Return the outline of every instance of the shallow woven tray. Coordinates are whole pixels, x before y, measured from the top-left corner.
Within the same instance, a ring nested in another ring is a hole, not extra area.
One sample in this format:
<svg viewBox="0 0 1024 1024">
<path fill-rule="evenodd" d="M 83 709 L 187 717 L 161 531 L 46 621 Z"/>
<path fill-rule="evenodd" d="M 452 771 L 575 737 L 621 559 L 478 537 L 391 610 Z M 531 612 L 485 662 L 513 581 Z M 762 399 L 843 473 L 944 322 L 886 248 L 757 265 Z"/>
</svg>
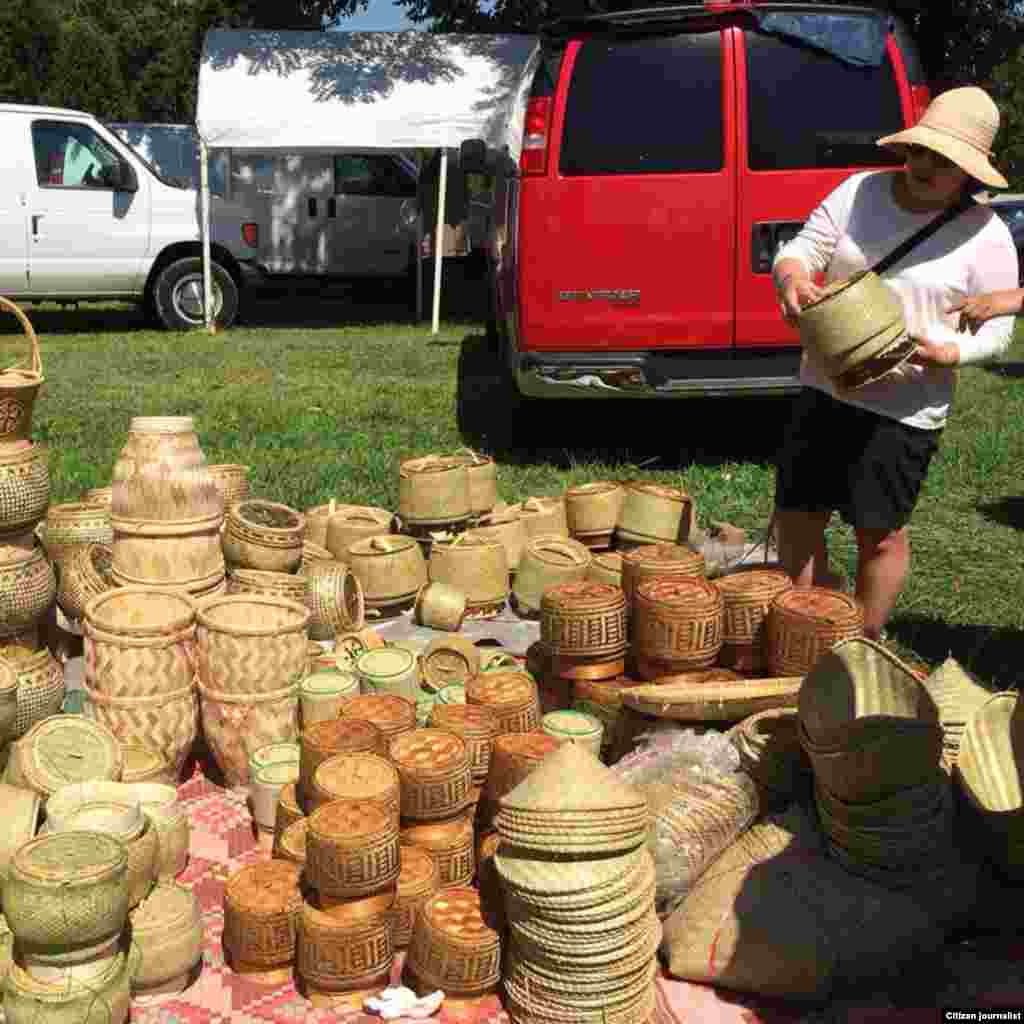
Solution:
<svg viewBox="0 0 1024 1024">
<path fill-rule="evenodd" d="M 761 711 L 796 706 L 803 676 L 757 679 L 740 679 L 709 682 L 662 682 L 658 684 L 630 687 L 622 690 L 623 703 L 646 715 L 684 721 L 738 721 Z"/>
</svg>

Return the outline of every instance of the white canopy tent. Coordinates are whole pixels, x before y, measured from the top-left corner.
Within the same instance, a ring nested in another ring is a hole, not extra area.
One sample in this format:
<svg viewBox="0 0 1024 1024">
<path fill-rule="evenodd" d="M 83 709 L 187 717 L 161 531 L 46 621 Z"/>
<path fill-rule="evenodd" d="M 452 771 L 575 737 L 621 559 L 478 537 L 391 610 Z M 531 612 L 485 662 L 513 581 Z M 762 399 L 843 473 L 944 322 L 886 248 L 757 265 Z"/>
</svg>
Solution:
<svg viewBox="0 0 1024 1024">
<path fill-rule="evenodd" d="M 523 119 L 532 73 L 540 54 L 533 36 L 366 32 L 330 32 L 215 30 L 207 32 L 200 64 L 196 123 L 201 145 L 201 176 L 206 312 L 207 326 L 212 320 L 209 268 L 207 149 L 213 147 L 294 153 L 328 152 L 349 148 L 372 148 L 384 150 L 442 149 L 435 244 L 433 331 L 438 331 L 447 151 L 477 137 L 517 160 L 522 144 Z"/>
</svg>

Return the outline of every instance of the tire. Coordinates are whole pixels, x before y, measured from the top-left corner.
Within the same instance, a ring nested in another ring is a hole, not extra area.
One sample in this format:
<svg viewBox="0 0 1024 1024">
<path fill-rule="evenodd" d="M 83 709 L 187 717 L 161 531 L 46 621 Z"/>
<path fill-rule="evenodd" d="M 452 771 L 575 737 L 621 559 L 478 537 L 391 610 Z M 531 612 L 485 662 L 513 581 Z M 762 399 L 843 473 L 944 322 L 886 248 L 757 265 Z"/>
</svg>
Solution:
<svg viewBox="0 0 1024 1024">
<path fill-rule="evenodd" d="M 202 260 L 198 257 L 186 257 L 170 264 L 162 269 L 152 285 L 153 306 L 161 324 L 168 330 L 185 330 L 204 326 Z M 219 263 L 214 262 L 210 265 L 213 288 L 213 320 L 220 329 L 230 327 L 238 316 L 239 292 L 233 278 Z"/>
</svg>

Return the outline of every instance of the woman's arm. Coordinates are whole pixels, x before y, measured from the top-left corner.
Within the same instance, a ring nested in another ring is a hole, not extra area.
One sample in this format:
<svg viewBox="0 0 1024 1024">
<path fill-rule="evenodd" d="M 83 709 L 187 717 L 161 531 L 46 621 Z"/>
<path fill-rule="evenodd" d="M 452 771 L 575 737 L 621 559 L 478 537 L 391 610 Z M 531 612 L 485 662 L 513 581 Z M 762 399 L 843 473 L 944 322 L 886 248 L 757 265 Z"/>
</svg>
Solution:
<svg viewBox="0 0 1024 1024">
<path fill-rule="evenodd" d="M 1018 288 L 991 292 L 966 298 L 959 303 L 952 306 L 947 312 L 951 314 L 959 314 L 958 330 L 962 333 L 969 331 L 972 335 L 976 335 L 981 326 L 995 317 L 1014 316 L 1021 313 L 1024 306 L 1024 289 Z"/>
</svg>

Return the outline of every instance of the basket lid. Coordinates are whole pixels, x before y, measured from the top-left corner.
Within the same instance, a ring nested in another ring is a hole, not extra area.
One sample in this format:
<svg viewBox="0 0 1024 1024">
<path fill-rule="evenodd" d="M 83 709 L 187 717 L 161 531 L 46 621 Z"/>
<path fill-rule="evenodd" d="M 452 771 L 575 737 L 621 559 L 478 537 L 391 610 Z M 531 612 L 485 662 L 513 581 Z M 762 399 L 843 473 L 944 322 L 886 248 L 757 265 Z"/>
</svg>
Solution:
<svg viewBox="0 0 1024 1024">
<path fill-rule="evenodd" d="M 354 672 L 337 669 L 317 669 L 300 682 L 300 695 L 315 698 L 323 698 L 337 696 L 358 695 L 360 683 Z"/>
<path fill-rule="evenodd" d="M 543 535 L 532 539 L 527 544 L 523 554 L 543 564 L 558 567 L 588 567 L 593 558 L 588 548 L 578 541 L 556 535 Z"/>
<path fill-rule="evenodd" d="M 499 800 L 501 807 L 550 813 L 565 810 L 590 810 L 597 811 L 644 808 L 647 802 L 639 791 L 623 782 L 584 747 L 573 743 L 563 743 L 534 769 L 527 778 Z"/>
<path fill-rule="evenodd" d="M 399 534 L 382 534 L 371 537 L 365 537 L 356 541 L 349 546 L 349 557 L 355 556 L 362 557 L 390 557 L 414 548 L 419 551 L 418 543 L 413 537 Z"/>
<path fill-rule="evenodd" d="M 162 883 L 155 886 L 151 893 L 129 913 L 133 932 L 161 931 L 180 922 L 187 922 L 199 919 L 201 914 L 198 899 L 192 890 L 173 883 Z"/>
<path fill-rule="evenodd" d="M 389 646 L 365 651 L 356 657 L 355 668 L 358 673 L 370 680 L 386 682 L 406 675 L 415 668 L 416 656 L 410 651 L 396 646 Z"/>
<path fill-rule="evenodd" d="M 561 746 L 555 738 L 544 733 L 535 732 L 533 733 L 518 733 L 506 734 L 496 737 L 493 744 L 493 753 L 499 757 L 505 756 L 522 760 L 538 763 Z"/>
<path fill-rule="evenodd" d="M 291 862 L 282 860 L 268 860 L 244 867 L 229 878 L 225 887 L 225 898 L 241 911 L 261 915 L 276 915 L 297 911 L 302 901 L 299 885 L 302 867 Z"/>
<path fill-rule="evenodd" d="M 443 942 L 482 951 L 499 944 L 499 933 L 485 921 L 482 911 L 479 892 L 473 888 L 459 886 L 445 889 L 430 898 L 420 910 L 436 938 Z"/>
<path fill-rule="evenodd" d="M 257 768 L 277 763 L 287 763 L 298 762 L 300 755 L 300 749 L 298 743 L 288 742 L 279 742 L 264 745 L 256 749 L 250 757 L 250 764 Z"/>
<path fill-rule="evenodd" d="M 314 788 L 337 799 L 379 799 L 393 794 L 399 788 L 399 776 L 396 768 L 381 756 L 369 753 L 335 754 L 325 760 L 316 768 L 313 778 Z"/>
<path fill-rule="evenodd" d="M 130 419 L 129 428 L 129 433 L 158 433 L 169 434 L 194 432 L 194 418 L 190 416 L 135 416 Z"/>
<path fill-rule="evenodd" d="M 155 777 L 160 777 L 167 773 L 169 766 L 167 759 L 159 752 L 143 744 L 134 742 L 120 742 L 124 762 L 123 763 L 121 782 L 128 783 L 148 780 Z"/>
<path fill-rule="evenodd" d="M 606 583 L 591 581 L 580 581 L 563 583 L 546 588 L 541 599 L 541 613 L 562 611 L 581 613 L 592 613 L 625 610 L 625 595 L 621 587 Z"/>
<path fill-rule="evenodd" d="M 780 594 L 774 599 L 772 607 L 787 616 L 802 619 L 810 623 L 823 623 L 835 626 L 850 626 L 863 622 L 863 615 L 859 604 L 854 597 L 835 590 L 813 587 L 794 587 Z"/>
<path fill-rule="evenodd" d="M 576 710 L 557 710 L 543 715 L 542 724 L 543 729 L 555 736 L 584 739 L 600 735 L 603 731 L 603 725 L 592 715 Z"/>
<path fill-rule="evenodd" d="M 565 493 L 565 500 L 570 501 L 574 499 L 584 499 L 588 497 L 598 496 L 615 493 L 623 489 L 620 484 L 610 481 L 595 481 L 569 487 Z"/>
<path fill-rule="evenodd" d="M 670 610 L 674 613 L 684 613 L 690 618 L 723 607 L 723 596 L 714 584 L 700 577 L 660 577 L 656 576 L 639 584 L 636 592 L 637 600 Z"/>
<path fill-rule="evenodd" d="M 593 554 L 593 565 L 610 572 L 621 574 L 623 564 L 624 554 L 620 552 L 603 552 Z"/>
<path fill-rule="evenodd" d="M 51 793 L 69 783 L 90 780 L 116 780 L 122 773 L 123 757 L 119 743 L 109 729 L 97 722 L 79 715 L 61 714 L 44 719 L 33 726 L 23 739 L 24 764 L 33 786 Z"/>
<path fill-rule="evenodd" d="M 352 718 L 331 719 L 310 725 L 302 732 L 300 744 L 303 750 L 308 748 L 329 751 L 333 754 L 371 752 L 380 749 L 382 735 L 380 729 L 373 723 L 364 719 Z"/>
<path fill-rule="evenodd" d="M 403 828 L 401 832 L 401 843 L 408 845 L 420 845 L 430 849 L 445 850 L 472 847 L 474 832 L 472 816 L 461 814 L 453 818 Z"/>
<path fill-rule="evenodd" d="M 335 800 L 322 805 L 307 818 L 307 834 L 342 843 L 347 846 L 357 845 L 377 837 L 398 832 L 393 814 L 377 803 L 366 801 Z"/>
<path fill-rule="evenodd" d="M 118 875 L 128 870 L 127 852 L 123 843 L 112 836 L 92 831 L 62 831 L 30 840 L 16 850 L 10 862 L 10 870 L 27 879 L 41 883 L 87 883 Z"/>
<path fill-rule="evenodd" d="M 405 460 L 400 463 L 399 471 L 401 476 L 410 476 L 420 474 L 434 474 L 465 470 L 467 464 L 465 460 L 453 456 L 431 455 Z"/>
<path fill-rule="evenodd" d="M 756 569 L 733 572 L 719 577 L 713 582 L 725 596 L 727 604 L 730 598 L 743 597 L 762 597 L 770 599 L 793 586 L 792 582 L 787 574 L 781 570 L 765 569 Z"/>
<path fill-rule="evenodd" d="M 435 861 L 426 850 L 415 846 L 405 845 L 400 848 L 400 873 L 397 884 L 399 900 L 406 899 L 411 896 L 434 890 L 439 884 L 439 870 Z"/>
<path fill-rule="evenodd" d="M 447 703 L 439 705 L 435 705 L 431 713 L 431 723 L 434 727 L 454 731 L 464 736 L 475 737 L 495 737 L 498 732 L 498 722 L 492 710 L 482 705 L 471 705 L 463 703 Z"/>
<path fill-rule="evenodd" d="M 668 543 L 661 543 L 641 546 L 625 552 L 621 556 L 621 563 L 648 573 L 661 568 L 668 569 L 678 566 L 690 567 L 704 560 L 701 553 L 685 545 Z"/>
<path fill-rule="evenodd" d="M 257 785 L 276 786 L 282 787 L 287 784 L 296 782 L 299 777 L 299 762 L 275 762 L 257 767 L 253 780 Z"/>
<path fill-rule="evenodd" d="M 389 758 L 399 769 L 411 776 L 446 776 L 468 768 L 467 748 L 463 740 L 453 733 L 439 729 L 423 728 L 404 733 L 392 740 L 389 747 Z"/>
<path fill-rule="evenodd" d="M 466 687 L 467 702 L 479 703 L 487 706 L 503 708 L 517 708 L 526 706 L 538 699 L 537 688 L 532 676 L 527 672 L 520 670 L 500 670 L 482 674 L 471 680 Z"/>
<path fill-rule="evenodd" d="M 143 831 L 146 820 L 138 803 L 120 802 L 109 800 L 97 800 L 81 804 L 67 815 L 62 831 L 93 831 L 105 833 L 126 842 L 135 839 Z"/>
<path fill-rule="evenodd" d="M 415 721 L 415 707 L 412 702 L 395 694 L 363 694 L 351 698 L 342 705 L 341 716 L 348 718 L 362 718 L 372 722 L 384 732 L 392 732 L 397 729 L 414 727 Z"/>
</svg>

